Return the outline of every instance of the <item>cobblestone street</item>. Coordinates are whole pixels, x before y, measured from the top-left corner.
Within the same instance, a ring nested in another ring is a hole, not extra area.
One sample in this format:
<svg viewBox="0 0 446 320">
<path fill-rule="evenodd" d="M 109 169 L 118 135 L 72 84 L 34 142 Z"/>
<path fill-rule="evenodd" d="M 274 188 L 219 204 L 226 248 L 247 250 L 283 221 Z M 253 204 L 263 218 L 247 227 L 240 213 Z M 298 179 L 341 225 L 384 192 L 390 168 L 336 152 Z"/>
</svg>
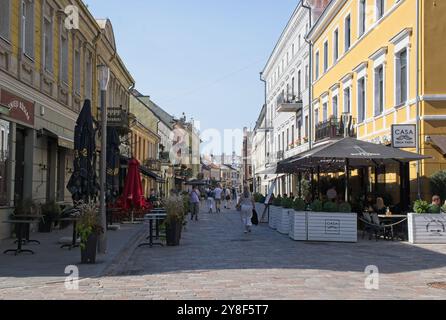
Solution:
<svg viewBox="0 0 446 320">
<path fill-rule="evenodd" d="M 136 248 L 131 257 L 123 262 L 115 262 L 105 270 L 103 277 L 92 277 L 81 280 L 78 291 L 67 291 L 62 283 L 44 283 L 26 287 L 26 279 L 13 278 L 10 274 L 5 279 L 10 285 L 0 290 L 1 299 L 216 299 L 446 299 L 446 290 L 430 288 L 429 283 L 446 281 L 446 246 L 414 246 L 397 242 L 360 240 L 357 244 L 333 243 L 315 243 L 295 242 L 264 225 L 254 228 L 253 234 L 243 234 L 238 213 L 227 211 L 219 215 L 202 214 L 198 222 L 190 222 L 184 232 L 181 247 Z M 364 285 L 366 277 L 364 270 L 369 265 L 376 265 L 380 271 L 379 290 L 366 290 Z"/>
</svg>

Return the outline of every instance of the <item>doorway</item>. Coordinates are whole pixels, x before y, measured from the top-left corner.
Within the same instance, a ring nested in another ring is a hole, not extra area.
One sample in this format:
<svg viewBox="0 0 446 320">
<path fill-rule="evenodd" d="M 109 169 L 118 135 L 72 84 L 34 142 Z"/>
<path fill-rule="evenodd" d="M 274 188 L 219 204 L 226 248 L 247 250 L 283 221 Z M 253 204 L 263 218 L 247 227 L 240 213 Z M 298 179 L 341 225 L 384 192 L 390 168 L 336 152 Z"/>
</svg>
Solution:
<svg viewBox="0 0 446 320">
<path fill-rule="evenodd" d="M 26 133 L 25 129 L 17 127 L 16 132 L 15 147 L 16 145 L 15 156 L 15 174 L 14 181 L 15 179 L 14 186 L 14 203 L 16 206 L 19 202 L 24 200 L 24 184 L 25 162 L 25 141 Z"/>
</svg>

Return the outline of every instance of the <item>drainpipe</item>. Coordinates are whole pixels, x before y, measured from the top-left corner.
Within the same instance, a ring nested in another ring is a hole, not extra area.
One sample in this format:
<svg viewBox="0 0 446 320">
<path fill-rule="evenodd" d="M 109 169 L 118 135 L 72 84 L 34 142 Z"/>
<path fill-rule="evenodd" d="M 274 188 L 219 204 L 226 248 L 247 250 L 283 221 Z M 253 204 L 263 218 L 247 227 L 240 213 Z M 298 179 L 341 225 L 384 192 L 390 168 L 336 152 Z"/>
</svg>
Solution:
<svg viewBox="0 0 446 320">
<path fill-rule="evenodd" d="M 267 111 L 267 84 L 266 80 L 263 79 L 263 72 L 260 72 L 260 81 L 264 83 L 264 99 L 265 117 L 265 129 L 264 146 L 265 162 L 266 164 L 267 158 L 267 132 L 266 128 L 268 127 L 267 116 L 268 112 Z"/>
<path fill-rule="evenodd" d="M 419 92 L 420 80 L 419 78 L 420 74 L 419 70 L 420 44 L 420 2 L 417 0 L 417 5 L 416 12 L 417 18 L 416 29 L 416 127 L 417 133 L 416 150 L 419 154 L 421 150 L 420 143 L 421 135 L 420 128 L 421 130 L 420 119 L 420 96 Z M 421 161 L 417 161 L 416 169 L 417 173 L 417 191 L 418 199 L 421 199 L 421 186 L 420 171 Z"/>
<path fill-rule="evenodd" d="M 307 43 L 309 46 L 309 82 L 308 86 L 309 90 L 309 121 L 308 125 L 309 125 L 308 131 L 309 135 L 308 139 L 309 143 L 309 148 L 312 149 L 313 147 L 313 142 L 312 135 L 313 137 L 312 123 L 313 119 L 312 114 L 313 116 L 312 99 L 313 94 L 312 89 L 312 77 L 313 79 L 312 64 L 313 59 L 312 56 L 313 50 L 313 46 L 312 42 L 307 39 L 307 37 L 303 38 Z M 312 25 L 312 9 L 311 7 L 307 5 L 302 1 L 302 7 L 308 9 L 309 15 L 309 27 L 311 31 Z"/>
</svg>

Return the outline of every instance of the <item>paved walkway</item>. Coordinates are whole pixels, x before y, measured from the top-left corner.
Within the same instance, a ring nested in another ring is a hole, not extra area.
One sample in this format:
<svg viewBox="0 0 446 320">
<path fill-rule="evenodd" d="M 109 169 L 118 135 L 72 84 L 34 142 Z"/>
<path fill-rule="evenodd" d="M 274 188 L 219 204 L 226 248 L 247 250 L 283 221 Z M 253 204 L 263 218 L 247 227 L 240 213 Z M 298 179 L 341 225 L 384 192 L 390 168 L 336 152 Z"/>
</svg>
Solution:
<svg viewBox="0 0 446 320">
<path fill-rule="evenodd" d="M 62 284 L 48 284 L 29 288 L 25 291 L 19 288 L 0 289 L 0 298 L 93 299 L 446 299 L 446 290 L 431 288 L 428 283 L 446 281 L 446 245 L 428 246 L 415 246 L 397 242 L 361 240 L 358 244 L 295 242 L 264 225 L 255 228 L 252 234 L 244 235 L 238 213 L 227 211 L 221 214 L 201 214 L 200 221 L 189 223 L 179 247 L 137 248 L 125 263 L 116 263 L 113 268 L 104 271 L 108 275 L 82 280 L 78 291 L 67 291 Z M 366 290 L 364 284 L 366 279 L 365 268 L 370 265 L 379 267 L 379 290 Z"/>
</svg>

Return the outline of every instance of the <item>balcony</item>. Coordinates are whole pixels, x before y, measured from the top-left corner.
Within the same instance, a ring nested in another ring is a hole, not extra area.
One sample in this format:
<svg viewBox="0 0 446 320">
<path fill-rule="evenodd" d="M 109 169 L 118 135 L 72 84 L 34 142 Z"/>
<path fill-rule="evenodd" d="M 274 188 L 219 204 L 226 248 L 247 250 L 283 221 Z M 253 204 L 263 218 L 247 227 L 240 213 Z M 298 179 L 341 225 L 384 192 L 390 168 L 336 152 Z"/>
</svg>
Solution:
<svg viewBox="0 0 446 320">
<path fill-rule="evenodd" d="M 294 113 L 298 111 L 303 107 L 303 103 L 302 98 L 294 95 L 289 95 L 285 96 L 283 95 L 279 95 L 276 101 L 277 103 L 277 112 L 286 113 L 284 112 L 290 113 Z"/>
<path fill-rule="evenodd" d="M 119 132 L 124 134 L 129 132 L 130 130 L 130 124 L 132 116 L 132 115 L 122 108 L 108 108 L 108 112 L 107 123 L 108 127 L 112 127 L 116 128 Z"/>
<path fill-rule="evenodd" d="M 157 172 L 161 171 L 161 161 L 157 159 L 148 159 L 143 162 L 144 166 L 148 168 L 149 170 L 153 171 L 157 171 Z"/>
<path fill-rule="evenodd" d="M 284 159 L 284 151 L 282 150 L 283 151 L 278 151 L 277 154 L 277 158 L 275 158 L 279 161 Z"/>
<path fill-rule="evenodd" d="M 160 162 L 165 164 L 166 163 L 170 163 L 170 153 L 168 152 L 160 152 L 159 157 L 160 158 Z"/>
<path fill-rule="evenodd" d="M 354 128 L 355 126 L 355 119 L 349 118 L 346 124 L 342 118 L 336 118 L 332 117 L 326 121 L 318 123 L 315 127 L 315 141 L 318 142 L 324 140 L 334 139 L 339 138 L 346 136 L 352 137 L 356 137 L 356 133 Z"/>
</svg>

